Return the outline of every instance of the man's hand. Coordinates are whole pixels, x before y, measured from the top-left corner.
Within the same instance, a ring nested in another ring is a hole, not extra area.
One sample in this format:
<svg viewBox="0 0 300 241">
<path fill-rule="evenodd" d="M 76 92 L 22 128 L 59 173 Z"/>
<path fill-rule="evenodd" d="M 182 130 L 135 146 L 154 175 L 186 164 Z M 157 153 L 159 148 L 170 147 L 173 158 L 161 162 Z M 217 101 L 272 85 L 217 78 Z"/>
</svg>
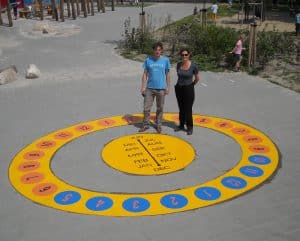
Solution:
<svg viewBox="0 0 300 241">
<path fill-rule="evenodd" d="M 142 96 L 145 97 L 146 91 L 146 89 L 144 88 L 142 88 L 141 91 L 140 91 Z"/>
<path fill-rule="evenodd" d="M 169 88 L 166 88 L 165 91 L 165 95 L 168 95 L 169 93 Z"/>
</svg>

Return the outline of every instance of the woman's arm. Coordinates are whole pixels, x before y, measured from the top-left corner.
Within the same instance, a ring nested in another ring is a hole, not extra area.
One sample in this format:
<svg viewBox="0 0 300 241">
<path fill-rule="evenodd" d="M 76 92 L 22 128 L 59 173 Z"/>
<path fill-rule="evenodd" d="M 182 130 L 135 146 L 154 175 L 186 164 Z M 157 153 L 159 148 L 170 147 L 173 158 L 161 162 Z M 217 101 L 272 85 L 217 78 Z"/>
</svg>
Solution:
<svg viewBox="0 0 300 241">
<path fill-rule="evenodd" d="M 200 73 L 199 72 L 193 76 L 196 78 L 194 79 L 193 84 L 196 85 L 200 80 Z"/>
</svg>

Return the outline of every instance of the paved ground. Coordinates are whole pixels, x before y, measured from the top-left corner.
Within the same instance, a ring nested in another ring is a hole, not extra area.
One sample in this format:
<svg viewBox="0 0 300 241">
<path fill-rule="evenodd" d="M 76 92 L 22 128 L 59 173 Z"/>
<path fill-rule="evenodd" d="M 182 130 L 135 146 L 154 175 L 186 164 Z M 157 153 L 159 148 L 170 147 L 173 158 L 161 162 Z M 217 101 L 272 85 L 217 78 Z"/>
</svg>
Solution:
<svg viewBox="0 0 300 241">
<path fill-rule="evenodd" d="M 299 94 L 272 84 L 262 79 L 249 76 L 243 73 L 201 73 L 202 79 L 196 90 L 195 113 L 219 116 L 240 121 L 255 127 L 268 135 L 277 145 L 282 155 L 282 167 L 270 182 L 251 192 L 238 198 L 218 205 L 182 213 L 154 217 L 120 218 L 81 215 L 63 212 L 38 205 L 16 193 L 8 181 L 7 172 L 10 161 L 19 150 L 36 139 L 50 132 L 76 123 L 113 115 L 142 112 L 142 100 L 139 94 L 141 71 L 141 63 L 123 59 L 115 53 L 113 43 L 119 39 L 124 19 L 131 15 L 133 26 L 137 21 L 139 10 L 132 8 L 120 8 L 115 12 L 108 11 L 87 19 L 67 20 L 64 26 L 80 32 L 67 37 L 39 37 L 26 34 L 25 28 L 29 23 L 19 19 L 13 29 L 0 28 L 0 68 L 14 63 L 19 70 L 20 76 L 19 80 L 7 85 L 0 86 L 0 184 L 0 241 L 90 241 L 94 240 L 109 241 L 181 241 L 185 240 L 226 241 L 296 241 L 300 234 L 299 155 L 300 132 L 297 124 L 300 120 L 300 98 Z M 119 136 L 136 132 L 134 125 L 86 136 L 71 143 L 62 148 L 53 159 L 52 167 L 57 176 L 75 185 L 91 189 L 106 191 L 142 192 L 157 191 L 182 187 L 210 179 L 233 167 L 240 156 L 240 149 L 232 139 L 208 130 L 196 129 L 193 136 L 188 137 L 182 133 L 177 135 L 193 144 L 197 150 L 197 160 L 183 172 L 163 176 L 146 178 L 124 175 L 107 168 L 103 171 L 98 155 L 104 143 Z M 193 4 L 158 4 L 145 9 L 160 23 L 159 16 L 173 15 L 173 19 L 190 14 L 194 8 Z M 23 77 L 25 69 L 29 63 L 36 63 L 42 71 L 42 77 L 35 80 L 27 80 Z M 172 112 L 178 111 L 173 90 L 166 100 L 166 111 Z M 164 133 L 173 134 L 172 129 L 165 127 Z M 175 83 L 175 71 L 172 69 L 172 83 Z"/>
</svg>

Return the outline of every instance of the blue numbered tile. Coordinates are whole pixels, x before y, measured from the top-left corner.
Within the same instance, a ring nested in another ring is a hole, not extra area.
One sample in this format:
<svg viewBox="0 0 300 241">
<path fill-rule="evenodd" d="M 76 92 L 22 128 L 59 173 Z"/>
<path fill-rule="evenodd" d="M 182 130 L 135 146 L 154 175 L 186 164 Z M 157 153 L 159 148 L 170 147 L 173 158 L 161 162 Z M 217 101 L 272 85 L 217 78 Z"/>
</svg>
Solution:
<svg viewBox="0 0 300 241">
<path fill-rule="evenodd" d="M 57 194 L 54 199 L 56 203 L 60 204 L 61 205 L 68 205 L 73 204 L 77 202 L 81 199 L 81 195 L 77 192 L 73 191 L 65 191 Z"/>
<path fill-rule="evenodd" d="M 270 163 L 271 161 L 268 157 L 261 155 L 253 155 L 248 158 L 250 162 L 251 162 L 258 165 L 266 165 Z"/>
<path fill-rule="evenodd" d="M 150 205 L 149 201 L 143 198 L 135 197 L 133 198 L 131 198 L 124 201 L 122 205 L 124 209 L 130 212 L 141 212 L 147 210 L 150 206 Z"/>
<path fill-rule="evenodd" d="M 86 203 L 86 207 L 91 210 L 98 211 L 103 211 L 108 209 L 112 207 L 113 203 L 112 199 L 111 199 L 107 197 L 102 196 L 100 197 L 96 197 L 89 199 Z"/>
<path fill-rule="evenodd" d="M 181 208 L 187 205 L 188 201 L 186 197 L 182 195 L 176 194 L 170 194 L 161 198 L 161 201 L 160 201 L 162 205 L 168 208 L 177 209 L 177 208 Z"/>
<path fill-rule="evenodd" d="M 263 175 L 264 171 L 260 168 L 253 166 L 244 166 L 240 168 L 240 172 L 245 175 L 249 177 L 258 177 Z"/>
<path fill-rule="evenodd" d="M 247 186 L 247 182 L 243 179 L 239 177 L 231 176 L 230 177 L 226 177 L 221 180 L 223 181 L 221 181 L 224 186 L 232 189 L 239 189 L 243 188 Z"/>
<path fill-rule="evenodd" d="M 202 187 L 195 190 L 195 194 L 198 198 L 203 200 L 207 200 L 209 201 L 218 199 L 221 195 L 221 193 L 218 189 L 211 187 Z"/>
</svg>

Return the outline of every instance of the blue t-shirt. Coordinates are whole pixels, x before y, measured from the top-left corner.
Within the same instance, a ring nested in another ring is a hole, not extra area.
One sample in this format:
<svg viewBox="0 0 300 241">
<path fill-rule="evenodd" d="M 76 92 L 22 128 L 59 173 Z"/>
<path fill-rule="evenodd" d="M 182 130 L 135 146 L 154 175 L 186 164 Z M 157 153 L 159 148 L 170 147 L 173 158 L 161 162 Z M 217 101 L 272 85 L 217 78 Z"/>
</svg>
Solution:
<svg viewBox="0 0 300 241">
<path fill-rule="evenodd" d="M 160 56 L 159 60 L 153 57 L 148 57 L 144 62 L 143 67 L 146 71 L 147 69 L 148 75 L 147 88 L 156 89 L 166 89 L 167 86 L 166 81 L 166 74 L 170 69 L 170 63 L 169 58 L 168 58 L 164 56 Z"/>
</svg>

